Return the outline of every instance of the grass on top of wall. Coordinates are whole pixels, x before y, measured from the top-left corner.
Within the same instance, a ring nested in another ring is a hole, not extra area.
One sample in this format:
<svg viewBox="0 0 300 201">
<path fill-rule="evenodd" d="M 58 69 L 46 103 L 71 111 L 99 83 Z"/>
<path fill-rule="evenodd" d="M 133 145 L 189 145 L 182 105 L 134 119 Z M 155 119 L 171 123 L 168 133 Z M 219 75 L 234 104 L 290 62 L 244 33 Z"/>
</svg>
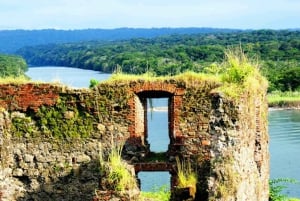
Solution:
<svg viewBox="0 0 300 201">
<path fill-rule="evenodd" d="M 148 72 L 144 74 L 140 75 L 123 74 L 121 71 L 114 73 L 109 80 L 101 82 L 104 83 L 127 83 L 131 81 L 136 81 L 140 80 L 147 81 L 163 81 L 174 80 L 179 82 L 184 82 L 188 86 L 197 86 L 202 83 L 214 83 L 216 87 L 216 92 L 221 92 L 230 97 L 237 98 L 245 92 L 249 92 L 251 94 L 256 94 L 262 91 L 261 89 L 266 89 L 268 85 L 267 79 L 260 74 L 259 69 L 259 62 L 250 59 L 246 56 L 241 48 L 236 48 L 234 49 L 228 49 L 225 53 L 225 57 L 223 63 L 216 63 L 212 64 L 204 69 L 203 72 L 199 73 L 188 71 L 178 75 L 172 76 L 156 76 L 154 73 Z"/>
<path fill-rule="evenodd" d="M 252 94 L 264 93 L 268 86 L 268 82 L 266 78 L 262 76 L 259 70 L 259 63 L 256 61 L 247 57 L 241 48 L 234 49 L 230 49 L 225 52 L 225 59 L 221 67 L 222 71 L 220 75 L 223 84 L 219 89 L 228 96 L 237 98 L 245 92 Z"/>
<path fill-rule="evenodd" d="M 30 82 L 30 79 L 28 77 L 24 76 L 20 76 L 18 77 L 0 77 L 0 84 L 8 84 L 12 83 L 17 84 L 22 84 Z"/>
<path fill-rule="evenodd" d="M 185 72 L 177 75 L 171 76 L 158 76 L 151 72 L 147 72 L 143 74 L 138 75 L 132 74 L 126 74 L 121 72 L 113 73 L 111 77 L 107 80 L 100 82 L 102 83 L 127 82 L 139 80 L 149 81 L 152 82 L 159 81 L 172 80 L 183 81 L 191 83 L 193 83 L 201 81 L 206 81 L 219 82 L 220 80 L 218 76 L 202 73 L 198 73 L 191 71 L 187 71 Z"/>
<path fill-rule="evenodd" d="M 59 81 L 61 80 L 55 80 L 51 82 L 40 81 L 34 80 L 36 81 L 31 80 L 29 77 L 25 76 L 20 76 L 16 77 L 0 77 L 0 84 L 25 84 L 29 83 L 38 84 L 43 84 L 48 83 L 54 85 L 59 85 L 57 86 L 64 85 Z"/>
</svg>

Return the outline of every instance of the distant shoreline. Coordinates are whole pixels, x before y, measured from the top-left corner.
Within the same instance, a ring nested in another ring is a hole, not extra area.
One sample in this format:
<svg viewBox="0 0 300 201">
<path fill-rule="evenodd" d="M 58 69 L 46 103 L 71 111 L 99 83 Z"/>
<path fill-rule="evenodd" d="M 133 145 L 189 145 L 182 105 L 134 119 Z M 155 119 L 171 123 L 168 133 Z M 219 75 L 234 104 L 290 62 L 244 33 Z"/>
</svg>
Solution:
<svg viewBox="0 0 300 201">
<path fill-rule="evenodd" d="M 268 103 L 269 110 L 296 110 L 300 109 L 300 101 L 280 101 L 276 102 Z"/>
<path fill-rule="evenodd" d="M 273 107 L 275 106 L 269 106 L 268 109 L 270 111 L 285 110 L 300 110 L 300 102 L 298 106 L 279 106 Z M 158 107 L 148 108 L 148 111 L 159 112 L 166 112 L 168 111 L 168 107 L 166 106 L 161 106 L 163 107 Z"/>
<path fill-rule="evenodd" d="M 300 106 L 296 107 L 287 107 L 286 106 L 282 107 L 284 106 L 278 107 L 279 106 L 275 107 L 270 107 L 269 105 L 268 110 L 270 111 L 285 110 L 300 110 Z M 168 111 L 168 107 L 164 106 L 166 107 L 158 107 L 148 108 L 148 111 L 159 112 L 166 112 Z"/>
<path fill-rule="evenodd" d="M 168 107 L 166 106 L 160 106 L 162 107 L 158 107 L 148 108 L 148 111 L 163 112 L 167 112 L 168 111 Z"/>
<path fill-rule="evenodd" d="M 300 107 L 269 107 L 268 110 L 270 111 L 285 110 L 300 110 Z"/>
</svg>

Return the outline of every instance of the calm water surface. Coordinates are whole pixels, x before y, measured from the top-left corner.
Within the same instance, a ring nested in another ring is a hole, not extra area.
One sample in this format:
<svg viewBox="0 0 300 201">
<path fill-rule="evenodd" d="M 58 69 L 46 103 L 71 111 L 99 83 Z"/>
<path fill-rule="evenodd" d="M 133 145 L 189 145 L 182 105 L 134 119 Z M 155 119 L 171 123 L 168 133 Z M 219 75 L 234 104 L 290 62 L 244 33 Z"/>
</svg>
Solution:
<svg viewBox="0 0 300 201">
<path fill-rule="evenodd" d="M 300 181 L 300 110 L 278 110 L 269 112 L 270 155 L 270 167 L 271 178 L 293 178 Z M 27 75 L 31 77 L 33 80 L 48 81 L 59 81 L 65 84 L 75 87 L 88 87 L 90 79 L 104 80 L 109 78 L 110 74 L 103 74 L 97 71 L 85 70 L 75 68 L 59 67 L 55 67 L 39 67 L 29 68 Z M 167 125 L 168 119 L 166 110 L 153 111 L 148 112 L 148 119 L 149 135 L 148 139 L 151 145 L 150 149 L 156 152 L 165 151 L 169 142 Z M 149 191 L 158 186 L 165 185 L 170 186 L 170 176 L 168 172 L 162 172 L 152 173 L 142 172 L 137 176 L 141 179 L 143 191 Z M 292 197 L 300 197 L 300 185 L 289 185 L 285 193 Z M 167 99 L 153 99 L 153 107 L 167 106 Z"/>
<path fill-rule="evenodd" d="M 269 111 L 269 123 L 270 145 L 270 173 L 271 178 L 292 178 L 296 179 L 300 182 L 300 110 L 279 110 L 275 111 Z M 300 198 L 300 185 L 288 185 L 288 189 L 285 190 L 285 193 L 291 196 Z"/>
<path fill-rule="evenodd" d="M 59 82 L 72 87 L 79 88 L 88 88 L 90 83 L 91 78 L 92 79 L 101 80 L 105 80 L 109 78 L 111 74 L 107 74 L 99 72 L 100 71 L 86 70 L 76 68 L 64 67 L 47 66 L 43 67 L 30 67 L 27 73 L 26 74 L 34 80 L 36 81 L 55 82 Z"/>
</svg>

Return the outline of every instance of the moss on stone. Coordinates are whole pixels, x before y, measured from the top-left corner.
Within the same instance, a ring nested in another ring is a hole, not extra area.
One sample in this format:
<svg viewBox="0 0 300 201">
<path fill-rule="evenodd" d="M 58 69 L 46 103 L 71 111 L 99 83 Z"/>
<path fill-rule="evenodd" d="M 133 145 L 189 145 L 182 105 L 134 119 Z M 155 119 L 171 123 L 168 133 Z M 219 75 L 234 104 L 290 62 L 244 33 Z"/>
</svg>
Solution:
<svg viewBox="0 0 300 201">
<path fill-rule="evenodd" d="M 49 136 L 56 138 L 68 139 L 77 138 L 82 138 L 89 137 L 93 131 L 93 127 L 94 117 L 87 112 L 81 109 L 73 102 L 69 100 L 67 102 L 67 97 L 60 97 L 59 101 L 57 102 L 55 106 L 51 107 L 42 106 L 36 114 L 37 118 L 37 124 L 44 135 Z"/>
</svg>

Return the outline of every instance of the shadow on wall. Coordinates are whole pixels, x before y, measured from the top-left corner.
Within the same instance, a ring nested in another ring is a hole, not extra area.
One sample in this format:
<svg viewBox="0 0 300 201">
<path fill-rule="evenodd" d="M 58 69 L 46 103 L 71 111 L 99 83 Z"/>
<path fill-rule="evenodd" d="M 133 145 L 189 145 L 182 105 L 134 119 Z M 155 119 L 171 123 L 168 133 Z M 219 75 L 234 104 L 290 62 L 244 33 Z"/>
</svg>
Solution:
<svg viewBox="0 0 300 201">
<path fill-rule="evenodd" d="M 84 201 L 82 200 L 92 201 L 94 196 L 95 190 L 99 188 L 99 161 L 94 160 L 90 162 L 79 165 L 75 163 L 69 166 L 61 164 L 63 165 L 54 166 L 50 172 L 48 177 L 38 175 L 33 179 L 31 179 L 27 176 L 23 175 L 17 176 L 13 176 L 24 184 L 25 188 L 25 192 L 24 196 L 18 198 L 17 201 L 72 201 Z M 51 176 L 53 172 L 55 176 Z"/>
</svg>

